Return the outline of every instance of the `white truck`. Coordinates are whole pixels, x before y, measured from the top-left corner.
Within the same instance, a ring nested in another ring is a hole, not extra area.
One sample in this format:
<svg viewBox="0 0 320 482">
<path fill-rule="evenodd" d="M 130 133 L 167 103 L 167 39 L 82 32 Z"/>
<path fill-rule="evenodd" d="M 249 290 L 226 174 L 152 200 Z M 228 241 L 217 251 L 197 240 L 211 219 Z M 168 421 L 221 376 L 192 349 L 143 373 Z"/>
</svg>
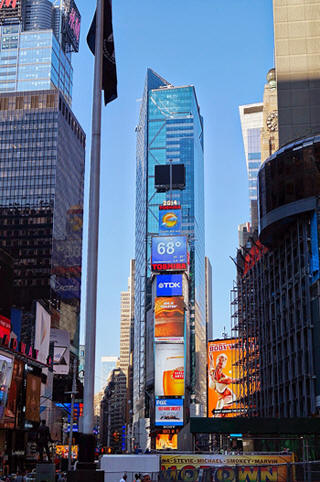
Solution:
<svg viewBox="0 0 320 482">
<path fill-rule="evenodd" d="M 119 482 L 123 475 L 127 473 L 127 478 L 126 482 L 133 482 L 135 479 L 135 474 L 140 474 L 142 479 L 144 482 L 151 481 L 158 481 L 158 474 L 160 470 L 160 456 L 152 454 L 144 455 L 146 454 L 130 455 L 113 455 L 104 455 L 100 461 L 100 469 L 104 471 L 104 482 Z"/>
</svg>

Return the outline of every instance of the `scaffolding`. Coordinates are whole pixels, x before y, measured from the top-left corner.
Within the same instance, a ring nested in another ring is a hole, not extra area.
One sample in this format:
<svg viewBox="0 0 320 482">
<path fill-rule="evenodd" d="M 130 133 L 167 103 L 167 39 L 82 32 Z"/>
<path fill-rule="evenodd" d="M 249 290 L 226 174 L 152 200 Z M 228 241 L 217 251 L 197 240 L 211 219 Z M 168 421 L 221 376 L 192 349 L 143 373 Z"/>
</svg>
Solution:
<svg viewBox="0 0 320 482">
<path fill-rule="evenodd" d="M 251 248 L 237 251 L 237 278 L 231 291 L 231 315 L 233 336 L 239 338 L 237 358 L 239 367 L 241 412 L 246 416 L 275 417 L 301 417 L 315 414 L 317 408 L 315 404 L 316 397 L 315 388 L 316 371 L 314 362 L 315 350 L 313 342 L 314 336 L 314 326 L 319 324 L 318 311 L 312 308 L 312 300 L 318 304 L 319 276 L 315 277 L 312 267 L 316 254 L 312 249 L 313 228 L 317 233 L 319 207 L 316 212 L 301 214 L 291 221 L 273 246 L 268 250 L 251 238 Z M 311 227 L 314 221 L 315 228 Z"/>
</svg>

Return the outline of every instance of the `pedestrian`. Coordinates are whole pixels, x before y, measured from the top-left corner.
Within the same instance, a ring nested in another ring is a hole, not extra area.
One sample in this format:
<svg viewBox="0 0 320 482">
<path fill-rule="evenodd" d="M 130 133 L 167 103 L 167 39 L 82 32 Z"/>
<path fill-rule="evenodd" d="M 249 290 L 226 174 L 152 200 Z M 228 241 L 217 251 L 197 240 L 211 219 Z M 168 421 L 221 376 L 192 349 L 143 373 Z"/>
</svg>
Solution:
<svg viewBox="0 0 320 482">
<path fill-rule="evenodd" d="M 17 481 L 15 482 L 25 482 L 26 480 L 26 479 L 23 472 L 19 471 L 18 470 L 17 476 L 15 480 Z"/>
<path fill-rule="evenodd" d="M 126 472 L 122 477 L 119 482 L 126 482 L 127 476 Z"/>
<path fill-rule="evenodd" d="M 43 462 L 43 452 L 45 448 L 49 464 L 50 462 L 51 464 L 51 458 L 49 449 L 48 444 L 50 440 L 51 444 L 53 441 L 51 438 L 50 432 L 45 420 L 42 420 L 40 427 L 38 428 L 37 435 L 37 441 L 38 449 L 40 457 L 40 462 Z"/>
<path fill-rule="evenodd" d="M 133 482 L 141 482 L 141 478 L 139 473 L 138 475 L 136 472 L 135 477 L 135 481 Z"/>
</svg>

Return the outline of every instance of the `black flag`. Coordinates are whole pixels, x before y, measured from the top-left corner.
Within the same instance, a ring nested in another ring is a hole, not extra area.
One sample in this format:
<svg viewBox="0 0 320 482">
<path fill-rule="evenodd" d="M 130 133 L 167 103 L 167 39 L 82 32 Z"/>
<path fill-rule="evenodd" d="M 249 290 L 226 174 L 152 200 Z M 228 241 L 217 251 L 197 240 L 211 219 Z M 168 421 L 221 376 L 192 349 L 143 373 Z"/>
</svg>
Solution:
<svg viewBox="0 0 320 482">
<path fill-rule="evenodd" d="M 117 79 L 115 55 L 113 33 L 111 0 L 103 0 L 103 54 L 102 77 L 102 88 L 104 92 L 104 97 L 105 105 L 109 103 L 117 98 Z M 92 53 L 95 54 L 96 15 L 95 13 L 87 38 L 88 45 Z"/>
</svg>

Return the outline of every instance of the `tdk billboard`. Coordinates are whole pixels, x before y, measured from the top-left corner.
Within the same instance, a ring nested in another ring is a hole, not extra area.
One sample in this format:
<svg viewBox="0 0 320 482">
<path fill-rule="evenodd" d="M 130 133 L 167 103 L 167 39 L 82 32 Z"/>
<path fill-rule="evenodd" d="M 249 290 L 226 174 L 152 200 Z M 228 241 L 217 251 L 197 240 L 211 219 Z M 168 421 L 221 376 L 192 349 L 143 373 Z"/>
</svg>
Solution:
<svg viewBox="0 0 320 482">
<path fill-rule="evenodd" d="M 157 283 L 156 287 L 158 292 L 156 293 L 157 297 L 176 296 L 182 296 L 182 274 L 174 274 L 172 275 L 157 275 Z"/>
</svg>

